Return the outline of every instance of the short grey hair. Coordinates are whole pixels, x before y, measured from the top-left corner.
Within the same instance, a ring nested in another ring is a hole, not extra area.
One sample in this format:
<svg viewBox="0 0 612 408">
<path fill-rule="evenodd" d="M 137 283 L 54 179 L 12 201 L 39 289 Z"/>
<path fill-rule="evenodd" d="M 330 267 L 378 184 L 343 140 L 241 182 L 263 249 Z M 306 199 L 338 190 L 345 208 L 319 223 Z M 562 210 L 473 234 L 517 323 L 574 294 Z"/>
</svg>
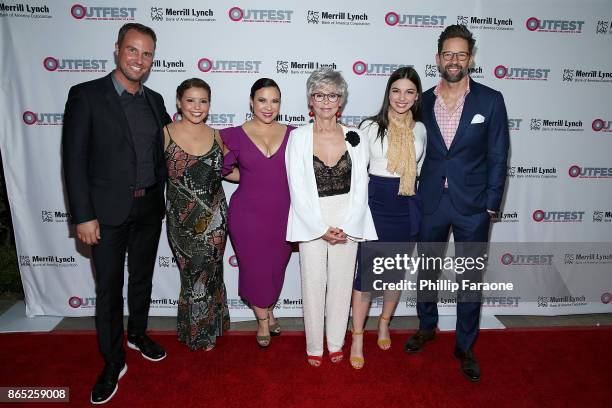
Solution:
<svg viewBox="0 0 612 408">
<path fill-rule="evenodd" d="M 348 85 L 340 72 L 327 67 L 317 69 L 312 72 L 307 81 L 307 99 L 309 100 L 310 96 L 317 90 L 325 86 L 330 86 L 336 89 L 339 94 L 341 94 L 341 109 L 343 109 L 346 104 L 348 97 Z"/>
</svg>

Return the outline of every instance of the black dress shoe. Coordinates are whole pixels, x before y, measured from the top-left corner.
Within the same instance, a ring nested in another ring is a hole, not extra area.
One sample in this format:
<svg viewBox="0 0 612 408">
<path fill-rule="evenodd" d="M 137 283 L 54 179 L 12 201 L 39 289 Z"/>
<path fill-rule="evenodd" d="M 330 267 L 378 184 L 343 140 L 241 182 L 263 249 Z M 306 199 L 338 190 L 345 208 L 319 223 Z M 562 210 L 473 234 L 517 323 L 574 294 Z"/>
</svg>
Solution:
<svg viewBox="0 0 612 408">
<path fill-rule="evenodd" d="M 142 356 L 146 359 L 153 361 L 158 361 L 162 360 L 166 357 L 166 353 L 162 347 L 157 343 L 153 341 L 150 337 L 145 334 L 135 336 L 131 335 L 128 335 L 128 340 L 127 344 L 129 348 L 140 351 Z"/>
<path fill-rule="evenodd" d="M 435 337 L 435 330 L 418 330 L 414 335 L 410 336 L 404 347 L 404 351 L 408 353 L 416 353 L 421 351 L 425 343 L 434 339 Z"/>
<path fill-rule="evenodd" d="M 472 350 L 464 351 L 456 347 L 454 353 L 455 357 L 459 359 L 461 366 L 461 370 L 464 376 L 469 380 L 473 382 L 479 381 L 481 377 L 479 365 L 473 354 Z"/>
<path fill-rule="evenodd" d="M 92 390 L 90 401 L 93 404 L 103 404 L 109 401 L 115 394 L 118 388 L 118 381 L 127 371 L 127 365 L 123 362 L 113 362 L 106 364 L 104 368 Z"/>
</svg>

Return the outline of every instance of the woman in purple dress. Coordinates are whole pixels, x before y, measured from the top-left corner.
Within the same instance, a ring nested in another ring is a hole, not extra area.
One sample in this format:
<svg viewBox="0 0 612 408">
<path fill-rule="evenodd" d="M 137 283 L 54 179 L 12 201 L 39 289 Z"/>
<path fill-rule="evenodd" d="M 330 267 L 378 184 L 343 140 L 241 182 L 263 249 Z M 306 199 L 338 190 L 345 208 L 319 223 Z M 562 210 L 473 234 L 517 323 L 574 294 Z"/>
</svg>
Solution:
<svg viewBox="0 0 612 408">
<path fill-rule="evenodd" d="M 285 239 L 290 200 L 284 158 L 288 135 L 293 127 L 280 124 L 275 120 L 280 111 L 281 95 L 280 89 L 273 79 L 261 78 L 252 85 L 250 96 L 250 102 L 253 118 L 240 126 L 221 130 L 221 137 L 226 146 L 223 173 L 230 180 L 239 182 L 239 186 L 231 198 L 228 213 L 228 226 L 231 240 L 239 265 L 239 294 L 253 310 L 258 321 L 257 342 L 261 348 L 269 347 L 271 336 L 280 335 L 280 328 L 273 314 L 273 309 L 282 289 L 285 272 L 291 253 L 291 246 Z"/>
</svg>

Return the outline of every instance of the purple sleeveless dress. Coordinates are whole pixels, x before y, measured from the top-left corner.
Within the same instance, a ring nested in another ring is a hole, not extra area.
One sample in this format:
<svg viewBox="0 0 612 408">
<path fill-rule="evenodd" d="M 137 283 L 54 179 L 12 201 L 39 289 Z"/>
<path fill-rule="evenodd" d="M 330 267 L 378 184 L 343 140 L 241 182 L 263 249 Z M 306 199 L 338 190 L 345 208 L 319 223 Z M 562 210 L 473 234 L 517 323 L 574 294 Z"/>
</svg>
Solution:
<svg viewBox="0 0 612 408">
<path fill-rule="evenodd" d="M 249 304 L 266 309 L 278 300 L 283 285 L 285 272 L 291 253 L 291 245 L 285 240 L 290 200 L 285 164 L 285 151 L 289 134 L 293 127 L 288 126 L 281 146 L 273 156 L 266 158 L 240 126 L 220 130 L 220 136 L 229 150 L 224 159 L 223 175 L 229 174 L 235 166 L 239 168 L 240 180 L 238 188 L 231 197 L 228 213 L 228 227 L 231 240 L 238 261 L 239 271 L 239 295 Z"/>
</svg>

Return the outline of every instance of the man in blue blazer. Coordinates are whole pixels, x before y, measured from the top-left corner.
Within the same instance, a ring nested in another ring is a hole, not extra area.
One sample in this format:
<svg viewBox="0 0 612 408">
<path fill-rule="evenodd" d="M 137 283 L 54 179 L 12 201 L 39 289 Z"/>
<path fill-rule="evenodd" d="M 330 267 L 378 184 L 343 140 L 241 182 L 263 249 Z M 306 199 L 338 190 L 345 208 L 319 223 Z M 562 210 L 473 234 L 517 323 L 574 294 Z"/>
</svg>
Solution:
<svg viewBox="0 0 612 408">
<path fill-rule="evenodd" d="M 79 239 L 91 247 L 96 287 L 96 326 L 99 347 L 105 361 L 105 366 L 92 390 L 91 399 L 92 404 L 101 404 L 110 400 L 116 392 L 118 380 L 127 372 L 123 342 L 123 294 L 125 257 L 128 253 L 128 347 L 139 351 L 146 360 L 161 361 L 166 355 L 164 349 L 147 336 L 146 332 L 152 287 L 152 279 L 164 210 L 164 185 L 166 178 L 166 168 L 163 153 L 163 126 L 171 121 L 161 95 L 142 85 L 153 63 L 156 40 L 155 32 L 147 26 L 129 22 L 120 29 L 115 49 L 117 68 L 105 77 L 73 86 L 69 92 L 65 109 L 62 146 L 64 177 L 71 215 Z"/>
<path fill-rule="evenodd" d="M 447 242 L 452 229 L 456 255 L 475 257 L 484 256 L 489 235 L 490 220 L 500 209 L 506 178 L 509 137 L 506 107 L 501 93 L 474 81 L 468 75 L 468 70 L 473 61 L 474 39 L 471 32 L 463 25 L 450 25 L 439 36 L 436 60 L 442 79 L 438 85 L 424 93 L 422 99 L 422 120 L 426 127 L 428 137 L 426 155 L 421 171 L 418 190 L 423 202 L 423 215 L 421 229 L 422 252 L 430 256 L 443 256 L 443 248 Z M 480 380 L 480 368 L 471 349 L 478 334 L 481 303 L 481 292 L 460 291 L 458 295 L 455 356 L 460 360 L 462 373 L 472 381 Z M 419 329 L 406 343 L 405 352 L 419 352 L 426 342 L 433 339 L 438 321 L 437 293 L 435 289 L 420 290 L 417 295 L 417 311 L 420 322 Z M 481 281 L 483 268 L 476 266 L 473 270 L 463 273 L 456 269 L 458 282 L 464 280 Z M 436 283 L 440 269 L 422 269 L 419 273 L 419 288 L 423 279 Z"/>
</svg>

